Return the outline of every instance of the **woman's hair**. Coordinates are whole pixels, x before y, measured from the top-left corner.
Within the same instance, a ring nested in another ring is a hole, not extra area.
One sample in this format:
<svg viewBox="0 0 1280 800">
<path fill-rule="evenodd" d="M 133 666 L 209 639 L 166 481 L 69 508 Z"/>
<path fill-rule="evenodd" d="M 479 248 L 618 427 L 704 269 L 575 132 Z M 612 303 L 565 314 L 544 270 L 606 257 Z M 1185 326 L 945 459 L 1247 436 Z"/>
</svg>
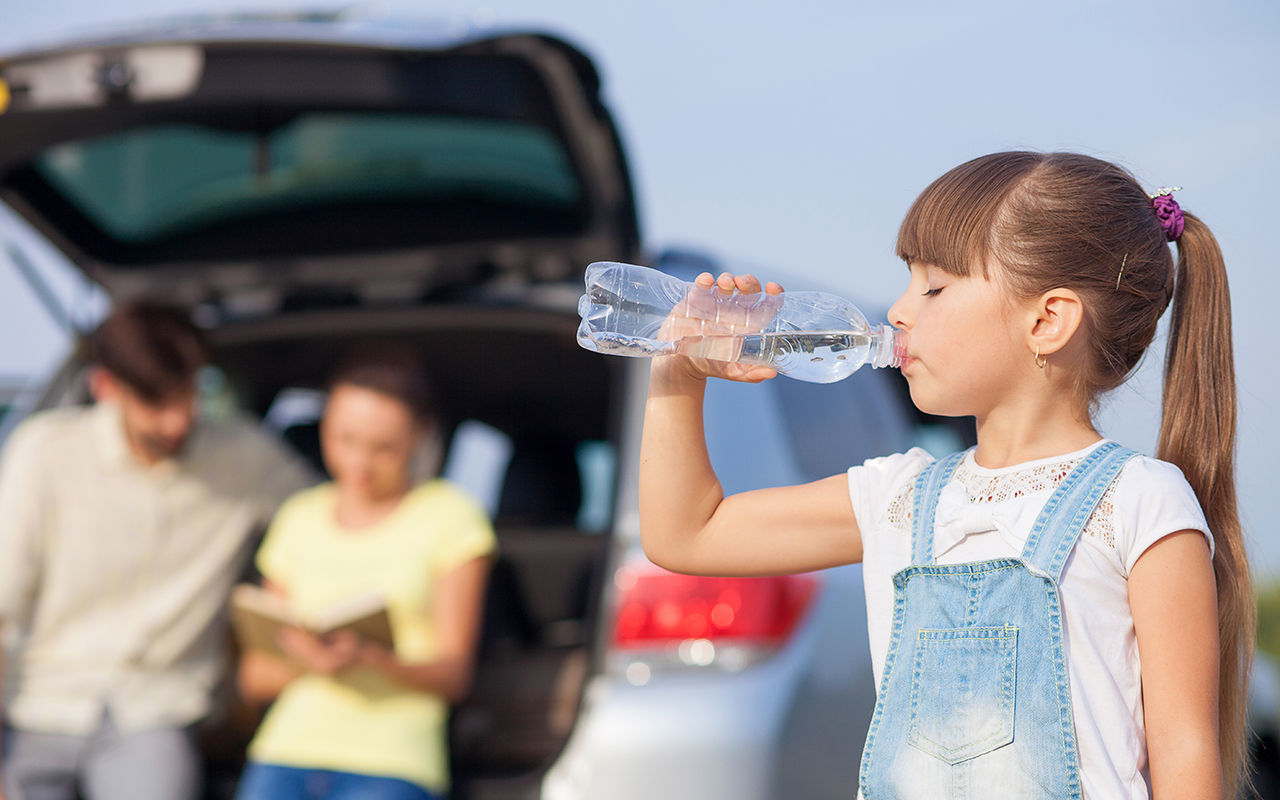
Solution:
<svg viewBox="0 0 1280 800">
<path fill-rule="evenodd" d="M 434 422 L 437 418 L 433 392 L 424 368 L 416 353 L 410 349 L 393 345 L 374 346 L 370 345 L 350 352 L 331 373 L 327 385 L 329 392 L 341 385 L 355 386 L 373 391 L 401 402 L 412 412 L 414 419 L 421 423 Z"/>
<path fill-rule="evenodd" d="M 159 402 L 176 392 L 191 389 L 193 376 L 207 361 L 207 349 L 201 332 L 196 328 L 185 310 L 156 301 L 142 300 L 118 305 L 86 339 L 87 359 L 106 370 L 145 401 L 151 403 Z"/>
<path fill-rule="evenodd" d="M 1120 385 L 1132 373 L 1153 338 L 1160 316 L 1173 300 L 1164 377 L 1163 410 L 1157 456 L 1180 467 L 1196 494 L 1214 535 L 1220 645 L 1220 750 L 1229 792 L 1246 783 L 1247 731 L 1245 704 L 1255 629 L 1255 606 L 1237 506 L 1235 482 L 1236 397 L 1227 277 L 1220 248 L 1205 224 L 1185 213 L 1185 228 L 1176 241 L 1176 265 L 1152 201 L 1129 172 L 1113 164 L 1086 156 L 1067 153 L 1006 152 L 983 156 L 956 167 L 926 188 L 909 210 L 898 233 L 897 252 L 907 262 L 927 263 L 960 277 L 997 266 L 999 279 L 1015 296 L 1029 300 L 1055 288 L 1070 288 L 1083 299 L 1083 330 L 1090 355 L 1075 387 L 1081 404 L 1092 413 L 1101 394 Z"/>
</svg>

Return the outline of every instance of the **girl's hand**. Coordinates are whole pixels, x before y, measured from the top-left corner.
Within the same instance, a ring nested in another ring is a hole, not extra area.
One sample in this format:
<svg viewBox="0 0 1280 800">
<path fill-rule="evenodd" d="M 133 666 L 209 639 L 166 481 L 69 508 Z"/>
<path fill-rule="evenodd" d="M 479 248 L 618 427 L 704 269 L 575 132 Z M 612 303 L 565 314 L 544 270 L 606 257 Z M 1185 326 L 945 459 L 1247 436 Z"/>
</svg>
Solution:
<svg viewBox="0 0 1280 800">
<path fill-rule="evenodd" d="M 287 627 L 280 630 L 279 641 L 280 647 L 309 671 L 331 677 L 357 662 L 362 646 L 362 638 L 350 631 L 338 631 L 321 637 L 299 628 Z"/>
<path fill-rule="evenodd" d="M 727 272 L 714 279 L 710 273 L 702 273 L 695 280 L 695 284 L 706 291 L 691 290 L 684 300 L 674 308 L 661 330 L 663 338 L 673 340 L 689 337 L 716 337 L 761 331 L 772 321 L 781 305 L 778 297 L 784 289 L 771 281 L 763 287 L 753 275 L 736 276 Z M 655 370 L 675 370 L 691 379 L 702 380 L 709 376 L 744 382 L 759 382 L 776 376 L 776 370 L 770 367 L 733 362 L 738 352 L 732 340 L 711 341 L 692 339 L 683 354 L 655 359 Z"/>
</svg>

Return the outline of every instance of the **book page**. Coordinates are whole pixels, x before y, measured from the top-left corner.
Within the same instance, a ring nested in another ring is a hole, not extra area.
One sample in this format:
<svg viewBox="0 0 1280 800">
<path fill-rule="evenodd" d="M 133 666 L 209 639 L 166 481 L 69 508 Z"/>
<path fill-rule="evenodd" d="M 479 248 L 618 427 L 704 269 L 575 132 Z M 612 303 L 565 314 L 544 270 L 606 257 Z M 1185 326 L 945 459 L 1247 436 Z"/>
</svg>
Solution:
<svg viewBox="0 0 1280 800">
<path fill-rule="evenodd" d="M 288 659 L 276 642 L 281 626 L 302 627 L 318 636 L 341 630 L 351 630 L 366 639 L 394 650 L 394 641 L 388 612 L 382 598 L 375 594 L 359 595 L 330 605 L 303 619 L 293 612 L 285 598 L 258 586 L 242 583 L 233 590 L 231 598 L 231 619 L 242 649 L 257 650 Z"/>
<path fill-rule="evenodd" d="M 325 607 L 306 617 L 306 627 L 316 633 L 321 634 L 342 630 L 351 630 L 364 638 L 394 649 L 394 643 L 387 606 L 380 595 L 371 593 L 352 597 Z"/>
</svg>

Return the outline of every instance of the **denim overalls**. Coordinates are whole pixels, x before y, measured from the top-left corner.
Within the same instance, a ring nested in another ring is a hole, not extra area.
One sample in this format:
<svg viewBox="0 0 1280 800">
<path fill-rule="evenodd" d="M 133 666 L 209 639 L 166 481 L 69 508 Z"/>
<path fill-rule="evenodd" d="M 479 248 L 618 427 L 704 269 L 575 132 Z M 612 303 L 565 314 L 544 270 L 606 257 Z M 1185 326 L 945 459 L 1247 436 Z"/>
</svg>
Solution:
<svg viewBox="0 0 1280 800">
<path fill-rule="evenodd" d="M 939 496 L 964 454 L 958 453 L 927 467 L 915 483 L 911 565 L 894 575 L 895 598 L 892 634 L 861 765 L 860 790 L 865 800 L 944 798 L 1046 798 L 1080 800 L 1082 794 L 1065 654 L 1058 582 L 1068 555 L 1104 492 L 1134 452 L 1108 441 L 1095 449 L 1065 478 L 1046 503 L 1028 537 L 1020 557 L 944 566 L 933 562 L 934 519 Z"/>
</svg>

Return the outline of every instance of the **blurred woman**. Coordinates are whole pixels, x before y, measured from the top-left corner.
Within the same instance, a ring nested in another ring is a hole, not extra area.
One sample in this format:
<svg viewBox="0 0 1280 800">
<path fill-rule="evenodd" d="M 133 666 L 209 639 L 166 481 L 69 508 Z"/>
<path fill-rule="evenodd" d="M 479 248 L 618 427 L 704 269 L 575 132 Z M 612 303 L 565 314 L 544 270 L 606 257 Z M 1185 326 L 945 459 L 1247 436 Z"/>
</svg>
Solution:
<svg viewBox="0 0 1280 800">
<path fill-rule="evenodd" d="M 383 354 L 348 363 L 333 375 L 320 431 L 322 454 L 333 481 L 297 494 L 282 507 L 255 559 L 268 589 L 283 595 L 300 615 L 375 590 L 387 602 L 395 644 L 394 651 L 344 630 L 320 638 L 296 627 L 283 630 L 279 643 L 289 660 L 257 652 L 247 652 L 241 662 L 240 691 L 252 702 L 274 702 L 251 743 L 237 800 L 304 798 L 311 800 L 439 800 L 449 793 L 446 710 L 468 692 L 494 535 L 482 508 L 460 489 L 439 478 L 414 486 L 411 467 L 418 442 L 434 432 L 436 422 L 426 381 L 410 357 Z"/>
</svg>

